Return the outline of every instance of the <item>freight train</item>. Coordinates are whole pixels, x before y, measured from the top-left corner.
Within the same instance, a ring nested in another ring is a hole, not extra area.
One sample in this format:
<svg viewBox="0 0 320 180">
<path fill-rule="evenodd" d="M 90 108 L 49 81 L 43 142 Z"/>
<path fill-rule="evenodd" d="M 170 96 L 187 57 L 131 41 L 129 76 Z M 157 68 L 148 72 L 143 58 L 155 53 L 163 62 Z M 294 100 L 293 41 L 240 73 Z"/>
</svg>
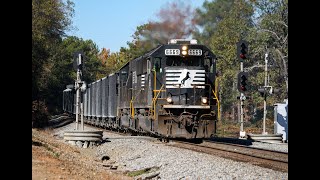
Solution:
<svg viewBox="0 0 320 180">
<path fill-rule="evenodd" d="M 94 82 L 88 84 L 85 92 L 81 93 L 83 106 L 84 122 L 93 125 L 105 128 L 114 129 L 167 138 L 183 138 L 187 139 L 204 138 L 208 138 L 214 135 L 217 129 L 216 124 L 218 115 L 219 105 L 215 81 L 216 79 L 216 57 L 210 49 L 203 45 L 198 44 L 196 40 L 176 39 L 172 39 L 166 44 L 160 45 L 141 56 L 131 60 L 124 65 L 116 72 Z M 75 114 L 75 102 L 76 94 L 74 89 L 65 89 L 63 92 L 63 110 L 68 113 Z"/>
</svg>

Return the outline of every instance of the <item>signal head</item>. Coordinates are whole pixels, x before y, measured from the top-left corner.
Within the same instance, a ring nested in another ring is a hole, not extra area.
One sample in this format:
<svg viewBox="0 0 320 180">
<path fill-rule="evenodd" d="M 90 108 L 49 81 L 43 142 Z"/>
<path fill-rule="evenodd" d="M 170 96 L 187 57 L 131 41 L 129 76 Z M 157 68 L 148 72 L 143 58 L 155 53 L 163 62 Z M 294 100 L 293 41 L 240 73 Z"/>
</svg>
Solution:
<svg viewBox="0 0 320 180">
<path fill-rule="evenodd" d="M 243 40 L 240 40 L 237 44 L 237 57 L 240 61 L 244 61 L 242 60 L 247 59 L 248 47 L 248 42 Z"/>
</svg>

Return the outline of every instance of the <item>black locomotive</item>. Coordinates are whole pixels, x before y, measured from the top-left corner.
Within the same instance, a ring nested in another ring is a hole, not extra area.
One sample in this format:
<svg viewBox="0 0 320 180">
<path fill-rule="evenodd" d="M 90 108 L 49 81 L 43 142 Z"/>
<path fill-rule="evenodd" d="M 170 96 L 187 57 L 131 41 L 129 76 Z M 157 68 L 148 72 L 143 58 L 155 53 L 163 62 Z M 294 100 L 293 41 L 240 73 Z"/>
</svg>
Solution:
<svg viewBox="0 0 320 180">
<path fill-rule="evenodd" d="M 216 60 L 215 56 L 206 46 L 197 44 L 196 40 L 173 39 L 167 44 L 161 45 L 141 56 L 128 62 L 114 74 L 111 74 L 88 85 L 87 90 L 82 94 L 84 111 L 84 118 L 86 123 L 106 128 L 117 129 L 135 132 L 141 134 L 146 134 L 169 138 L 184 138 L 188 139 L 199 138 L 206 138 L 215 134 L 218 108 L 219 103 L 215 88 Z M 67 89 L 63 91 L 63 110 L 67 112 L 75 114 L 75 91 L 71 89 Z"/>
</svg>

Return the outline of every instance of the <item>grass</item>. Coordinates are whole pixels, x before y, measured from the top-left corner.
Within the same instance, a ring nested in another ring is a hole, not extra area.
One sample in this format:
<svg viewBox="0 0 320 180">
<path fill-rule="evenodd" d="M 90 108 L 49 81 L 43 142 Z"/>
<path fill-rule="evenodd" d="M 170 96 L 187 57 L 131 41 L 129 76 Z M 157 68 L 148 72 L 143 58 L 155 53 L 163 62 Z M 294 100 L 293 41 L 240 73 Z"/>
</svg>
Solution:
<svg viewBox="0 0 320 180">
<path fill-rule="evenodd" d="M 151 168 L 146 168 L 139 170 L 129 172 L 126 174 L 130 177 L 133 177 L 141 175 L 147 173 L 151 172 L 155 170 L 159 169 L 159 167 L 149 167 Z"/>
<path fill-rule="evenodd" d="M 139 170 L 128 172 L 130 173 L 127 173 L 128 176 L 133 177 L 137 176 L 150 172 L 151 168 L 147 168 Z"/>
<path fill-rule="evenodd" d="M 48 144 L 45 144 L 41 142 L 32 140 L 32 145 L 44 147 L 46 150 L 52 153 L 54 157 L 58 158 L 60 155 L 60 153 L 56 152 L 50 147 L 49 146 Z"/>
<path fill-rule="evenodd" d="M 49 151 L 53 153 L 54 157 L 58 158 L 60 155 L 60 153 L 56 152 L 46 144 L 45 145 L 44 147 Z"/>
<path fill-rule="evenodd" d="M 224 122 L 219 121 L 217 125 L 217 131 L 216 136 L 219 137 L 226 137 L 235 138 L 239 137 L 240 127 L 240 123 L 228 122 Z M 246 134 L 250 133 L 257 134 L 261 134 L 263 130 L 262 125 L 262 121 L 259 122 L 254 124 L 249 123 L 251 124 L 244 123 L 243 129 L 246 133 Z M 273 120 L 269 119 L 267 119 L 266 124 L 266 131 L 270 134 L 272 134 L 274 130 L 273 129 Z"/>
</svg>

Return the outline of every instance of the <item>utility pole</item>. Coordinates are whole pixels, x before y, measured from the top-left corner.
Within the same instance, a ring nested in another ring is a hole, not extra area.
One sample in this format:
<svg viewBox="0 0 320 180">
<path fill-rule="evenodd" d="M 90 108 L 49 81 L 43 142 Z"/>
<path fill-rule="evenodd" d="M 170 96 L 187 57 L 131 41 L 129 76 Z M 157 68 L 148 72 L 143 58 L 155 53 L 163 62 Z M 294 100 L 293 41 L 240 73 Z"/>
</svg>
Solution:
<svg viewBox="0 0 320 180">
<path fill-rule="evenodd" d="M 267 69 L 268 63 L 268 52 L 266 52 L 265 55 L 265 76 L 264 91 L 265 92 L 264 95 L 264 107 L 263 122 L 263 133 L 261 134 L 266 134 L 265 128 L 265 124 L 267 111 L 266 107 L 267 91 L 268 83 L 267 85 L 268 73 L 268 67 Z"/>
</svg>

